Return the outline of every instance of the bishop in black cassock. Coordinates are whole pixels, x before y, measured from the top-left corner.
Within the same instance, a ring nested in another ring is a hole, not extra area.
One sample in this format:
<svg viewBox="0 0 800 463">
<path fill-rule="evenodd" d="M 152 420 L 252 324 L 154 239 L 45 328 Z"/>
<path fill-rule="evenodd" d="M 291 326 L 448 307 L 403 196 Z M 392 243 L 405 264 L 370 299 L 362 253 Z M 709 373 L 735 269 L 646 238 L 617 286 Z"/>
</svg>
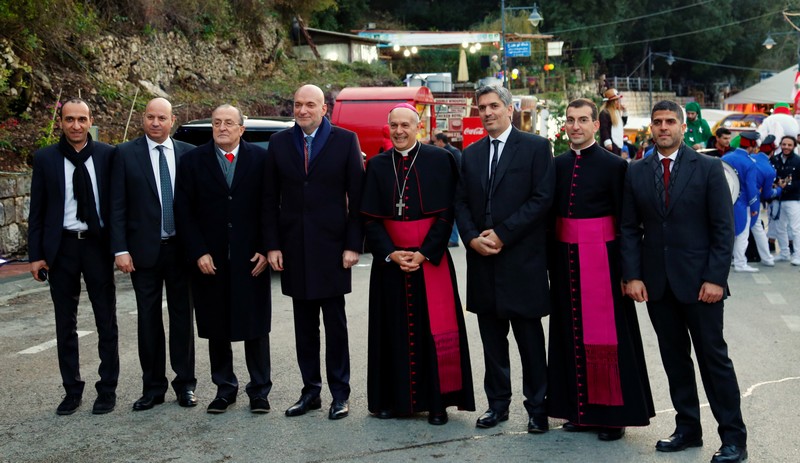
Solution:
<svg viewBox="0 0 800 463">
<path fill-rule="evenodd" d="M 475 411 L 470 362 L 463 313 L 457 289 L 454 268 L 447 247 L 453 220 L 453 197 L 458 174 L 455 160 L 446 150 L 416 142 L 410 149 L 400 151 L 396 148 L 377 155 L 368 162 L 361 211 L 365 218 L 365 232 L 368 245 L 374 257 L 370 280 L 368 354 L 368 410 L 381 419 L 428 411 L 430 424 L 444 424 L 447 420 L 446 407 L 455 406 L 463 410 Z M 417 271 L 406 271 L 388 257 L 397 250 L 419 251 L 426 258 Z"/>
</svg>

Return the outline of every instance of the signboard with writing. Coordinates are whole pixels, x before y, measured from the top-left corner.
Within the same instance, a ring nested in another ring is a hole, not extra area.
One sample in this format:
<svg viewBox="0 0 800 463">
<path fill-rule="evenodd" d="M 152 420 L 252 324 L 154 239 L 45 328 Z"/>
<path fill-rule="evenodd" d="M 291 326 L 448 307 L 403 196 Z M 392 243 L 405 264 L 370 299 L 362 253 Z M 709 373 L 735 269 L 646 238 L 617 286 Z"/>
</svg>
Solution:
<svg viewBox="0 0 800 463">
<path fill-rule="evenodd" d="M 465 117 L 462 121 L 463 127 L 462 131 L 463 137 L 463 141 L 462 150 L 486 135 L 486 132 L 479 117 Z"/>
<path fill-rule="evenodd" d="M 527 41 L 525 42 L 506 42 L 505 46 L 506 48 L 506 57 L 510 58 L 519 57 L 531 57 L 531 42 Z"/>
</svg>

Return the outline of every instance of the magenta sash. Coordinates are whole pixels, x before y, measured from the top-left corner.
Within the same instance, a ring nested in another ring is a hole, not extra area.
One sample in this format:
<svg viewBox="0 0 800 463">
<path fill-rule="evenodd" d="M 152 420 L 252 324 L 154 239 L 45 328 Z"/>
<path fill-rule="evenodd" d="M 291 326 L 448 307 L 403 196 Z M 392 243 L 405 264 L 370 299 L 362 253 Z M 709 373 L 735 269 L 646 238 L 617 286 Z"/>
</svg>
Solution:
<svg viewBox="0 0 800 463">
<path fill-rule="evenodd" d="M 425 285 L 430 327 L 434 342 L 437 356 L 440 392 L 445 393 L 461 390 L 462 382 L 460 347 L 455 301 L 448 254 L 446 252 L 438 266 L 426 260 L 422 269 Z M 402 221 L 384 220 L 383 224 L 394 244 L 401 248 L 419 248 L 437 218 L 429 218 L 415 221 Z"/>
<path fill-rule="evenodd" d="M 588 403 L 606 405 L 623 405 L 618 358 L 618 344 L 614 312 L 612 285 L 619 283 L 611 281 L 606 243 L 616 239 L 614 218 L 610 216 L 597 218 L 581 219 L 558 218 L 556 225 L 556 236 L 559 241 L 578 245 L 580 277 L 580 288 L 584 341 L 586 355 Z M 570 287 L 571 293 L 576 280 L 572 276 L 572 260 L 570 260 Z"/>
</svg>

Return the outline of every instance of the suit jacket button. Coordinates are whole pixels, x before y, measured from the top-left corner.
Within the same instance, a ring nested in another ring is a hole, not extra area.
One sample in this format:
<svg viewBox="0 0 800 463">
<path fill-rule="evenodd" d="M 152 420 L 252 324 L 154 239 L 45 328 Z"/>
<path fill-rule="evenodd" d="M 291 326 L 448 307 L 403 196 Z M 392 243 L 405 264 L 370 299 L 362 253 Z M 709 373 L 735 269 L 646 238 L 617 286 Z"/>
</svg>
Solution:
<svg viewBox="0 0 800 463">
<path fill-rule="evenodd" d="M 228 223 L 227 226 L 229 229 L 233 227 L 232 223 Z"/>
<path fill-rule="evenodd" d="M 232 200 L 233 199 L 232 196 L 229 195 L 227 198 L 228 200 Z"/>
</svg>

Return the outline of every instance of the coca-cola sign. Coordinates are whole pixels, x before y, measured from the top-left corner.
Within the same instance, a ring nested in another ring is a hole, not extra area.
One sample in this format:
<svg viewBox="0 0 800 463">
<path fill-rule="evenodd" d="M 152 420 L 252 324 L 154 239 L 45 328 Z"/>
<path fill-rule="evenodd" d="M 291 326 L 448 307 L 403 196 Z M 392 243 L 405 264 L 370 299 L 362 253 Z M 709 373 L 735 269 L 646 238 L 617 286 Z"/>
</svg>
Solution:
<svg viewBox="0 0 800 463">
<path fill-rule="evenodd" d="M 465 148 L 487 135 L 479 117 L 466 117 L 462 119 L 463 125 L 462 133 L 463 135 L 463 141 L 462 148 Z"/>
</svg>

